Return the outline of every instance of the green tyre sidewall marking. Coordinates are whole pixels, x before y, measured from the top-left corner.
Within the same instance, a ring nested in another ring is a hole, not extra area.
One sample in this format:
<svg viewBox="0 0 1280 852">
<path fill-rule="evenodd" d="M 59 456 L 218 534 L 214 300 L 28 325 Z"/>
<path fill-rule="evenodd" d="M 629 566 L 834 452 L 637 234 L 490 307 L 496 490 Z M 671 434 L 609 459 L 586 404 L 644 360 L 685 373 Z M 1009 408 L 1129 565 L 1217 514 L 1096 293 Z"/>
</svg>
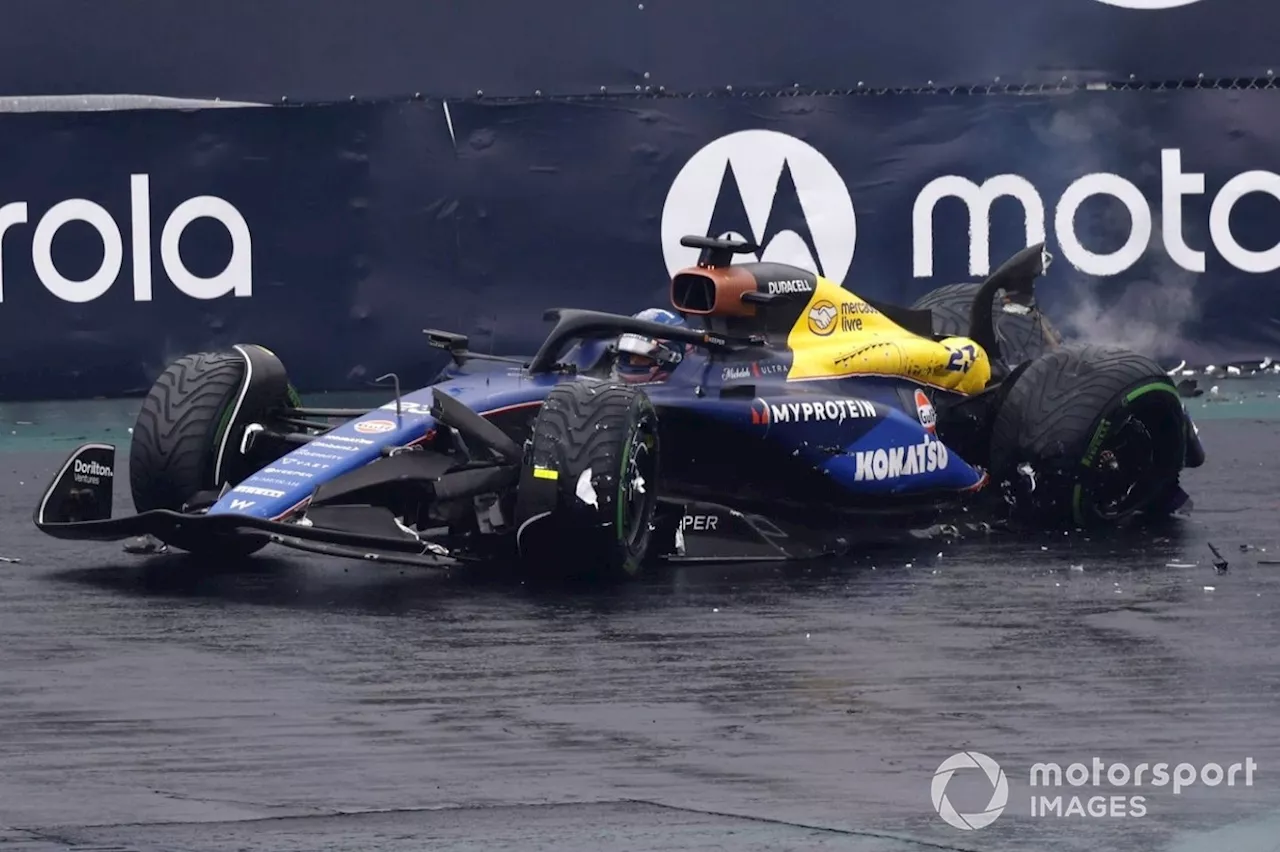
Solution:
<svg viewBox="0 0 1280 852">
<path fill-rule="evenodd" d="M 210 461 L 211 466 L 208 473 L 212 479 L 215 472 L 217 449 L 230 426 L 233 412 L 235 407 L 235 402 L 244 383 L 248 378 L 247 374 L 241 379 L 241 385 L 237 386 L 236 392 L 229 399 L 220 416 L 218 425 L 215 431 L 210 450 L 213 455 Z M 212 487 L 217 488 L 219 483 L 213 482 Z"/>
<path fill-rule="evenodd" d="M 1181 398 L 1176 388 L 1166 382 L 1160 381 L 1148 383 L 1138 387 L 1128 393 L 1124 398 L 1124 403 L 1128 404 L 1142 396 L 1154 391 L 1160 391 L 1170 393 L 1180 400 Z"/>
<path fill-rule="evenodd" d="M 1169 393 L 1180 399 L 1177 389 L 1166 381 L 1154 381 L 1145 383 L 1126 393 L 1119 408 L 1125 407 L 1144 395 L 1154 392 L 1164 392 Z M 1092 458 L 1103 433 L 1110 427 L 1113 411 L 1108 411 L 1099 421 L 1087 445 L 1086 453 L 1081 463 L 1086 467 L 1091 467 Z M 1085 526 L 1083 503 L 1084 497 L 1083 485 L 1077 481 L 1072 490 L 1072 515 L 1074 523 L 1079 527 Z"/>
<path fill-rule="evenodd" d="M 646 402 L 640 406 L 637 420 L 630 425 L 628 438 L 624 445 L 619 471 L 616 505 L 616 520 L 615 524 L 617 539 L 620 543 L 627 543 L 625 526 L 629 502 L 626 498 L 626 477 L 634 446 L 641 433 L 640 425 L 653 414 L 651 405 Z M 640 567 L 638 562 L 628 553 L 623 564 L 624 571 L 632 575 L 636 574 Z"/>
</svg>

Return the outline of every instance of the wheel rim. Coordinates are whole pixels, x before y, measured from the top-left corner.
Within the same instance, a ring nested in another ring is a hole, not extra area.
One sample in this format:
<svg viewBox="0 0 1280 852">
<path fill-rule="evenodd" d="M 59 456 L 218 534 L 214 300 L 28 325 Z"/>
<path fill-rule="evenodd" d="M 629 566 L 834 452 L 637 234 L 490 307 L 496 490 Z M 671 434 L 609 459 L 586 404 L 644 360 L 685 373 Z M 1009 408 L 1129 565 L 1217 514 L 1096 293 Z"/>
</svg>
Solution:
<svg viewBox="0 0 1280 852">
<path fill-rule="evenodd" d="M 1124 518 L 1147 507 L 1177 474 L 1185 450 L 1184 441 L 1170 441 L 1170 431 L 1184 438 L 1179 420 L 1181 412 L 1159 402 L 1164 394 L 1147 395 L 1147 403 L 1127 406 L 1120 411 L 1103 439 L 1094 446 L 1096 452 L 1083 483 L 1075 488 L 1073 509 L 1078 523 L 1084 519 L 1086 495 L 1088 513 L 1105 522 Z M 1131 404 L 1150 390 L 1164 390 L 1163 386 L 1149 386 L 1128 397 Z"/>
<path fill-rule="evenodd" d="M 1154 440 L 1149 429 L 1139 418 L 1131 415 L 1103 443 L 1091 471 L 1090 501 L 1094 512 L 1102 519 L 1111 520 L 1130 514 L 1143 506 L 1153 497 L 1158 484 L 1158 477 L 1154 474 L 1156 457 Z"/>
<path fill-rule="evenodd" d="M 628 550 L 632 550 L 647 532 L 648 519 L 653 508 L 656 504 L 656 436 L 651 419 L 646 418 L 639 423 L 625 451 L 619 486 L 617 529 L 619 539 Z"/>
</svg>

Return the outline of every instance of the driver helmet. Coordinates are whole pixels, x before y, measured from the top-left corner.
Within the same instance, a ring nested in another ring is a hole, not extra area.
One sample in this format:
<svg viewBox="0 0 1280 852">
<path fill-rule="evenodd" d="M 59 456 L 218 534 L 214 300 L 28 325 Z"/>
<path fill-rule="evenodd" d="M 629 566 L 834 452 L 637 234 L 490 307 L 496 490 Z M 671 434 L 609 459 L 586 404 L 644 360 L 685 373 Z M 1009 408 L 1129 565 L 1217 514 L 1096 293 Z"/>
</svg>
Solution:
<svg viewBox="0 0 1280 852">
<path fill-rule="evenodd" d="M 683 359 L 687 349 L 684 344 L 628 333 L 621 334 L 616 342 L 617 356 L 614 370 L 618 379 L 631 383 L 644 383 L 664 380 Z M 650 308 L 634 314 L 634 318 L 683 328 L 688 326 L 681 317 L 670 311 L 658 308 Z"/>
</svg>

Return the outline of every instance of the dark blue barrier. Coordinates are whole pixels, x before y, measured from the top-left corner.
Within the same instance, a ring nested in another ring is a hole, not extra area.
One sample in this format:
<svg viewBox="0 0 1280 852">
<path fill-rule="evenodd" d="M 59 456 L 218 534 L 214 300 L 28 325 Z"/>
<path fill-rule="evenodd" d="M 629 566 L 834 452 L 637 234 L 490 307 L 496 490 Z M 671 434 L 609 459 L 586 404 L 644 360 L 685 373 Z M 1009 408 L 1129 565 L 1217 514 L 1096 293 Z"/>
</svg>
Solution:
<svg viewBox="0 0 1280 852">
<path fill-rule="evenodd" d="M 984 85 L 1000 77 L 1006 83 L 1055 83 L 1065 76 L 1075 80 L 1159 80 L 1266 76 L 1275 64 L 1274 38 L 1280 26 L 1280 6 L 1272 0 L 904 0 L 876 3 L 824 0 L 743 3 L 738 0 L 548 0 L 542 2 L 407 0 L 239 0 L 205 3 L 142 0 L 15 0 L 8 5 L 9 25 L 0 28 L 0 73 L 5 95 L 120 93 L 262 101 L 328 101 L 413 95 L 445 97 L 556 95 L 644 90 L 679 92 L 756 89 L 849 90 L 864 81 L 868 86 Z"/>
<path fill-rule="evenodd" d="M 679 236 L 690 232 L 738 233 L 765 245 L 764 258 L 799 262 L 870 295 L 909 301 L 940 284 L 977 279 L 1033 239 L 1046 237 L 1058 260 L 1041 291 L 1046 311 L 1079 334 L 1191 359 L 1262 356 L 1280 350 L 1280 298 L 1275 287 L 1280 251 L 1280 117 L 1273 92 L 1186 91 L 1007 97 L 920 96 L 676 100 L 656 102 L 451 107 L 466 202 L 459 216 L 463 280 L 501 320 L 497 349 L 529 349 L 543 332 L 534 315 L 543 305 L 566 303 L 625 311 L 665 302 L 667 273 L 694 260 L 696 252 L 678 247 Z M 1136 225 L 1121 202 L 1106 193 L 1122 195 L 1136 212 Z"/>
<path fill-rule="evenodd" d="M 113 395 L 145 390 L 170 359 L 195 349 L 256 340 L 279 350 L 300 384 L 310 387 L 359 382 L 366 364 L 403 363 L 406 338 L 421 328 L 420 318 L 456 319 L 463 307 L 445 308 L 452 293 L 453 240 L 430 212 L 442 206 L 423 162 L 440 174 L 453 154 L 439 106 L 416 102 L 407 106 L 0 115 L 0 397 Z"/>
<path fill-rule="evenodd" d="M 392 369 L 408 384 L 422 381 L 440 365 L 420 334 L 425 326 L 469 333 L 477 351 L 532 352 L 546 332 L 543 308 L 573 305 L 627 312 L 666 303 L 669 271 L 694 260 L 677 242 L 684 233 L 737 233 L 762 243 L 765 258 L 800 263 L 872 296 L 909 302 L 936 285 L 977 278 L 1032 240 L 1045 236 L 1057 260 L 1040 292 L 1049 315 L 1075 333 L 1201 362 L 1275 355 L 1280 348 L 1280 248 L 1280 117 L 1273 92 L 1183 91 L 993 97 L 939 96 L 676 99 L 491 105 L 418 102 L 388 105 L 0 116 L 0 397 L 111 395 L 144 390 L 167 361 L 188 351 L 249 340 L 277 350 L 302 389 L 352 389 Z"/>
</svg>

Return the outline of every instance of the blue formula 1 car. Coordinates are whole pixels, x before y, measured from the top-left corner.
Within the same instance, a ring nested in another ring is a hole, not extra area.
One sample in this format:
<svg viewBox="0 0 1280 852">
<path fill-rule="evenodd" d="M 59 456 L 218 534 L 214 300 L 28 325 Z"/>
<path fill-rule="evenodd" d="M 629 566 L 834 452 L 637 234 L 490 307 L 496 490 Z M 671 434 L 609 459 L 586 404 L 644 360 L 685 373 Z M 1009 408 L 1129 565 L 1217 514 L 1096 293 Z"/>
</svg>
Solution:
<svg viewBox="0 0 1280 852">
<path fill-rule="evenodd" d="M 452 364 L 434 384 L 368 411 L 303 407 L 276 356 L 256 344 L 188 356 L 170 365 L 144 400 L 131 441 L 130 484 L 137 515 L 112 518 L 115 447 L 89 443 L 71 454 L 34 513 L 38 529 L 58 538 L 114 540 L 146 535 L 184 551 L 218 557 L 247 555 L 271 543 L 329 554 L 436 565 L 515 556 L 537 571 L 627 577 L 649 559 L 778 560 L 836 552 L 875 533 L 984 500 L 1024 523 L 1053 527 L 1110 526 L 1187 507 L 1179 472 L 1203 463 L 1204 452 L 1174 383 L 1151 359 L 1120 348 L 1066 345 L 1035 306 L 1034 285 L 1050 259 L 1041 244 L 1019 253 L 984 282 L 940 288 L 908 308 L 874 302 L 800 268 L 764 262 L 733 263 L 734 255 L 757 250 L 745 243 L 686 236 L 684 245 L 702 249 L 698 263 L 671 278 L 672 308 L 630 316 L 566 309 L 547 312 L 555 327 L 531 359 L 476 355 L 461 335 L 428 330 L 430 343 L 452 354 Z"/>
</svg>

